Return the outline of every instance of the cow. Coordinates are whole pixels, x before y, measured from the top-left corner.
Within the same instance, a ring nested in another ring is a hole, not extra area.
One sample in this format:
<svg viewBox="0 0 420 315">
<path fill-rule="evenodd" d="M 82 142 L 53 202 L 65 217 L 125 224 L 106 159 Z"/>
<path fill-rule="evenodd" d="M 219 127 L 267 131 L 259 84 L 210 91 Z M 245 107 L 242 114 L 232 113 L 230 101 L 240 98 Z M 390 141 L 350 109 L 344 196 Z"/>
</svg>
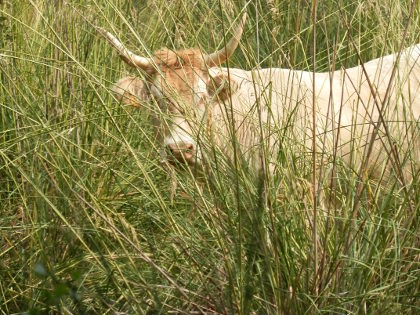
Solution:
<svg viewBox="0 0 420 315">
<path fill-rule="evenodd" d="M 276 166 L 276 157 L 284 148 L 284 143 L 294 143 L 310 153 L 312 149 L 312 134 L 313 110 L 315 110 L 316 142 L 318 152 L 341 159 L 357 171 L 364 168 L 374 174 L 380 175 L 383 169 L 395 170 L 399 180 L 403 182 L 411 180 L 418 170 L 420 151 L 420 121 L 420 45 L 413 46 L 398 53 L 379 58 L 351 68 L 319 73 L 289 69 L 274 68 L 247 70 L 220 67 L 237 49 L 244 29 L 247 14 L 243 15 L 234 32 L 233 36 L 223 49 L 207 55 L 197 48 L 174 51 L 164 47 L 149 57 L 142 57 L 131 52 L 112 34 L 102 29 L 99 30 L 127 64 L 142 71 L 145 76 L 144 81 L 132 75 L 121 79 L 113 86 L 113 92 L 122 103 L 137 106 L 145 102 L 155 102 L 158 106 L 155 123 L 162 136 L 162 156 L 174 162 L 192 166 L 201 166 L 209 157 L 206 147 L 214 145 L 227 155 L 246 160 L 255 169 L 267 168 L 273 170 Z M 288 137 L 294 141 L 284 141 Z M 168 119 L 162 119 L 164 113 Z"/>
</svg>

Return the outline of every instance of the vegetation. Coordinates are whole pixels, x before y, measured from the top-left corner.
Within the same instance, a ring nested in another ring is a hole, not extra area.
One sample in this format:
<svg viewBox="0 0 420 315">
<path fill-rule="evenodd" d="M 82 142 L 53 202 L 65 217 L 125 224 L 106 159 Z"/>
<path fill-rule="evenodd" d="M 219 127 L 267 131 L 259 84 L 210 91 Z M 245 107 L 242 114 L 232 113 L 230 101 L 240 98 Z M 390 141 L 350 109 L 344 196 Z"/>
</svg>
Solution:
<svg viewBox="0 0 420 315">
<path fill-rule="evenodd" d="M 420 268 L 419 235 L 420 182 L 417 175 L 408 187 L 409 199 L 393 176 L 384 184 L 376 182 L 337 161 L 325 164 L 322 174 L 317 174 L 319 202 L 325 188 L 336 202 L 319 203 L 315 244 L 313 234 L 312 157 L 285 138 L 275 174 L 259 177 L 248 169 L 246 163 L 232 164 L 219 157 L 196 182 L 193 172 L 183 170 L 169 171 L 159 162 L 159 148 L 146 109 L 134 109 L 120 105 L 110 94 L 111 84 L 127 73 L 142 74 L 127 67 L 93 27 L 100 26 L 111 31 L 136 52 L 146 55 L 163 46 L 177 48 L 198 46 L 208 53 L 220 48 L 243 9 L 249 13 L 246 28 L 240 47 L 228 65 L 247 69 L 272 66 L 311 70 L 324 71 L 360 63 L 417 43 L 419 35 L 419 7 L 406 0 L 318 0 L 316 27 L 316 55 L 313 59 L 312 0 L 258 0 L 254 1 L 122 0 L 88 1 L 1 0 L 0 5 L 0 314 L 26 313 L 33 314 L 55 313 L 142 314 L 190 313 L 369 314 L 414 314 L 420 312 Z M 334 167 L 337 180 L 331 184 L 325 174 Z"/>
</svg>

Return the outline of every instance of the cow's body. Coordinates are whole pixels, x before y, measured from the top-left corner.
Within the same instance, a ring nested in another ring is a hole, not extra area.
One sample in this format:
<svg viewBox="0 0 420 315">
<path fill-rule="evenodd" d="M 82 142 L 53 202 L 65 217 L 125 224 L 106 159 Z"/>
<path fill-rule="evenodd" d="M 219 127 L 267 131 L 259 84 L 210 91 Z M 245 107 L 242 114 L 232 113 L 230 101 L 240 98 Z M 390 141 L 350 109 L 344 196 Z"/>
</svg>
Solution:
<svg viewBox="0 0 420 315">
<path fill-rule="evenodd" d="M 366 154 L 365 147 L 370 140 L 376 125 L 380 124 L 378 133 L 368 165 L 370 168 L 381 167 L 381 163 L 391 155 L 390 142 L 388 138 L 378 110 L 385 103 L 382 114 L 392 142 L 399 154 L 400 163 L 410 165 L 403 161 L 407 158 L 419 163 L 420 111 L 420 44 L 406 49 L 401 55 L 393 80 L 391 76 L 397 55 L 391 55 L 368 62 L 361 66 L 329 72 L 315 74 L 315 79 L 317 118 L 318 152 L 331 153 L 337 149 L 337 156 L 349 163 L 354 161 L 353 166 L 360 166 L 360 162 Z M 295 136 L 294 141 L 311 151 L 312 143 L 312 107 L 313 73 L 286 69 L 265 69 L 246 71 L 238 69 L 213 68 L 208 71 L 213 78 L 222 72 L 236 82 L 239 88 L 232 96 L 232 102 L 237 138 L 244 152 L 254 151 L 254 163 L 258 164 L 258 157 L 261 152 L 261 138 L 260 117 L 264 125 L 266 146 L 271 150 L 273 161 L 279 148 L 279 137 L 282 128 L 289 128 Z M 213 109 L 213 121 L 218 144 L 231 146 L 228 121 L 226 111 L 229 107 L 230 102 L 220 103 Z M 377 103 L 374 100 L 371 87 L 376 90 Z M 365 70 L 368 75 L 370 83 L 366 80 Z M 407 150 L 411 152 L 411 157 L 406 156 Z M 274 134 L 270 138 L 269 131 Z"/>
<path fill-rule="evenodd" d="M 366 170 L 372 169 L 378 173 L 385 167 L 390 171 L 392 165 L 404 170 L 404 176 L 408 181 L 418 169 L 420 153 L 420 80 L 420 44 L 402 51 L 399 61 L 396 54 L 366 62 L 363 66 L 323 73 L 316 73 L 285 69 L 261 69 L 249 71 L 218 67 L 233 53 L 239 42 L 246 18 L 245 14 L 234 35 L 224 49 L 209 55 L 204 55 L 197 49 L 178 51 L 163 49 L 150 58 L 140 57 L 127 50 L 113 35 L 105 31 L 100 30 L 128 64 L 141 69 L 147 73 L 147 82 L 134 77 L 122 78 L 114 87 L 117 97 L 127 104 L 137 104 L 154 98 L 159 105 L 158 112 L 168 114 L 169 122 L 158 116 L 157 122 L 161 126 L 164 151 L 181 163 L 196 164 L 202 162 L 205 145 L 213 142 L 230 157 L 235 143 L 239 144 L 238 152 L 258 169 L 262 166 L 263 151 L 271 167 L 275 166 L 277 154 L 284 144 L 298 146 L 310 154 L 312 147 L 313 79 L 315 77 L 316 140 L 318 151 L 345 160 L 356 172 L 366 160 Z M 375 139 L 372 151 L 368 152 L 373 134 Z M 398 174 L 400 181 L 405 179 Z"/>
</svg>

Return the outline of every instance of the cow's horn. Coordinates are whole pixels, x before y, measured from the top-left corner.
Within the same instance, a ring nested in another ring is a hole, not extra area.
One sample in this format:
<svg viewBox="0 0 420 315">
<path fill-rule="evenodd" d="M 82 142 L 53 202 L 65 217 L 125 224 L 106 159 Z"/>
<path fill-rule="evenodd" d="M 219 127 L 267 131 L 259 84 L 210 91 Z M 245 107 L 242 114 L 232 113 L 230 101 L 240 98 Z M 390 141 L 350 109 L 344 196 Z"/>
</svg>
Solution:
<svg viewBox="0 0 420 315">
<path fill-rule="evenodd" d="M 123 60 L 129 65 L 133 67 L 137 67 L 142 69 L 146 71 L 150 71 L 154 69 L 153 62 L 151 58 L 142 57 L 137 55 L 133 53 L 129 50 L 125 48 L 123 44 L 114 36 L 112 34 L 101 28 L 97 27 L 98 32 L 102 34 L 108 41 L 118 52 Z"/>
<path fill-rule="evenodd" d="M 234 35 L 226 45 L 226 46 L 218 51 L 208 55 L 204 57 L 206 65 L 210 67 L 217 66 L 225 62 L 234 52 L 238 45 L 242 35 L 246 19 L 246 13 L 244 13 L 241 20 L 240 24 L 236 28 Z"/>
</svg>

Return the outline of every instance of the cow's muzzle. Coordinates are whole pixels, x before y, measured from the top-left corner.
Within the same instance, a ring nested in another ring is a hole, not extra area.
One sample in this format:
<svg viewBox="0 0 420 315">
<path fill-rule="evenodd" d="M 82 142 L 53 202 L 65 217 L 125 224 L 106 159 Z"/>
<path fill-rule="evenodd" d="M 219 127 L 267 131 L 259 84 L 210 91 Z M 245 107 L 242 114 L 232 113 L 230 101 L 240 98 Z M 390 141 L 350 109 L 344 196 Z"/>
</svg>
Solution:
<svg viewBox="0 0 420 315">
<path fill-rule="evenodd" d="M 167 157 L 173 160 L 173 161 L 177 161 L 181 163 L 192 164 L 195 162 L 196 149 L 194 144 L 189 142 L 174 142 L 176 143 L 171 143 L 166 145 Z"/>
</svg>

